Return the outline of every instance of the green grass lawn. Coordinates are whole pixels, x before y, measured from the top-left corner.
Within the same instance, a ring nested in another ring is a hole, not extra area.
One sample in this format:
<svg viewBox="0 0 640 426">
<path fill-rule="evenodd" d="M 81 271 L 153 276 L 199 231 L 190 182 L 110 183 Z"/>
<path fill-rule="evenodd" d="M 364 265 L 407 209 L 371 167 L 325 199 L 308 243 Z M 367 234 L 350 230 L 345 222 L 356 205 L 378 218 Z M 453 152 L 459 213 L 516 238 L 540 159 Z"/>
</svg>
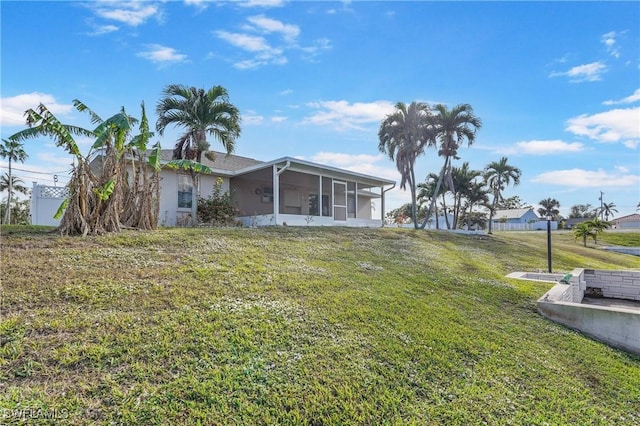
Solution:
<svg viewBox="0 0 640 426">
<path fill-rule="evenodd" d="M 0 333 L 0 423 L 16 421 L 22 410 L 35 410 L 58 417 L 37 424 L 285 424 L 333 425 L 337 424 L 496 425 L 587 425 L 640 424 L 640 359 L 597 342 L 548 321 L 536 313 L 535 302 L 552 284 L 505 279 L 509 272 L 546 270 L 546 232 L 500 233 L 485 237 L 400 229 L 290 228 L 244 229 L 169 229 L 85 238 L 62 237 L 39 230 L 23 232 L 6 227 L 2 239 L 2 295 Z M 640 268 L 640 258 L 581 246 L 570 233 L 553 233 L 554 272 L 567 272 L 576 267 L 609 269 Z"/>
</svg>

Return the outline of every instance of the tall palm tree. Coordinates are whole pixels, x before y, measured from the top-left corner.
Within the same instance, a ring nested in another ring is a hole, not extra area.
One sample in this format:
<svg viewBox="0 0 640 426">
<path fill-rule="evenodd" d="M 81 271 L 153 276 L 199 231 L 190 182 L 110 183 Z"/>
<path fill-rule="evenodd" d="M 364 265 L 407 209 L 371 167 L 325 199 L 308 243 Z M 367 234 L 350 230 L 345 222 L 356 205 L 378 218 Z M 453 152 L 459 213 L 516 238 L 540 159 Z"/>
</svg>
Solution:
<svg viewBox="0 0 640 426">
<path fill-rule="evenodd" d="M 453 198 L 454 202 L 453 207 L 453 229 L 457 229 L 460 215 L 463 205 L 463 199 L 465 199 L 468 192 L 476 178 L 481 175 L 481 171 L 471 170 L 468 162 L 464 162 L 462 167 L 452 167 Z"/>
<path fill-rule="evenodd" d="M 230 102 L 227 90 L 221 86 L 214 86 L 208 90 L 176 84 L 165 86 L 162 97 L 155 108 L 159 118 L 156 123 L 156 129 L 161 136 L 169 124 L 186 129 L 184 133 L 179 137 L 173 151 L 173 160 L 187 160 L 184 166 L 191 174 L 192 182 L 192 198 L 191 203 L 193 224 L 197 223 L 197 208 L 198 180 L 196 171 L 202 160 L 202 156 L 210 147 L 207 136 L 211 137 L 220 142 L 228 154 L 233 153 L 236 138 L 241 134 L 240 124 L 241 120 L 239 110 Z"/>
<path fill-rule="evenodd" d="M 490 191 L 486 186 L 486 183 L 483 181 L 478 182 L 474 181 L 470 185 L 465 192 L 466 204 L 466 208 L 468 208 L 468 213 L 467 217 L 472 218 L 473 214 L 473 207 L 477 205 L 485 206 L 489 204 L 489 199 L 488 195 Z"/>
<path fill-rule="evenodd" d="M 5 213 L 4 223 L 7 224 L 10 222 L 10 218 L 11 208 L 10 208 L 13 191 L 12 186 L 12 171 L 11 167 L 12 161 L 23 163 L 28 157 L 23 148 L 23 144 L 17 140 L 10 138 L 8 139 L 2 139 L 2 144 L 0 144 L 0 157 L 8 159 L 8 190 L 7 207 Z"/>
<path fill-rule="evenodd" d="M 538 214 L 542 217 L 552 216 L 553 220 L 556 220 L 559 213 L 560 202 L 555 199 L 551 198 L 547 198 L 540 201 L 539 203 L 542 207 L 537 210 Z"/>
<path fill-rule="evenodd" d="M 506 187 L 512 183 L 516 187 L 519 183 L 522 172 L 519 168 L 509 165 L 507 157 L 502 157 L 499 162 L 494 161 L 487 165 L 484 171 L 484 177 L 493 195 L 493 200 L 490 208 L 489 225 L 488 233 L 492 234 L 492 220 L 495 213 L 498 202 L 503 200 L 502 192 Z"/>
<path fill-rule="evenodd" d="M 431 172 L 427 177 L 426 181 L 417 185 L 418 190 L 417 197 L 417 202 L 421 209 L 425 203 L 430 202 L 435 193 L 435 187 L 439 176 Z M 435 221 L 436 229 L 439 229 L 439 220 L 438 215 L 437 204 L 436 203 L 435 217 Z"/>
<path fill-rule="evenodd" d="M 423 154 L 425 148 L 433 143 L 433 138 L 429 131 L 429 108 L 426 103 L 414 102 L 407 106 L 404 102 L 398 102 L 395 106 L 395 111 L 386 116 L 380 125 L 378 134 L 379 140 L 379 151 L 387 155 L 391 160 L 395 160 L 397 168 L 401 175 L 400 189 L 406 189 L 408 184 L 411 195 L 412 209 L 412 218 L 415 228 L 418 229 L 416 190 L 417 183 L 415 178 L 414 167 L 417 157 Z"/>
<path fill-rule="evenodd" d="M 212 137 L 221 143 L 228 154 L 233 152 L 236 138 L 240 136 L 240 114 L 238 109 L 230 103 L 227 90 L 221 86 L 214 86 L 208 90 L 176 84 L 172 84 L 165 87 L 163 91 L 163 98 L 157 104 L 156 111 L 159 117 L 156 124 L 157 130 L 161 136 L 169 124 L 184 128 L 185 132 L 180 136 L 175 146 L 173 154 L 173 159 L 186 159 L 201 162 L 202 154 L 211 148 L 206 136 Z"/>
<path fill-rule="evenodd" d="M 602 210 L 602 214 L 604 215 L 605 221 L 608 221 L 609 217 L 609 216 L 614 217 L 614 213 L 618 213 L 615 203 L 611 202 L 612 203 L 603 203 L 601 210 Z"/>
<path fill-rule="evenodd" d="M 451 180 L 451 158 L 458 159 L 457 150 L 466 138 L 469 147 L 475 140 L 475 136 L 477 131 L 482 125 L 481 119 L 474 115 L 473 108 L 468 104 L 461 104 L 454 107 L 450 110 L 444 104 L 438 104 L 433 107 L 435 113 L 430 116 L 430 130 L 439 143 L 438 155 L 445 158 L 444 164 L 441 170 L 435 190 L 435 196 L 432 200 L 428 211 L 422 226 L 424 228 L 434 208 L 436 197 L 439 195 L 441 186 L 444 179 Z"/>
</svg>

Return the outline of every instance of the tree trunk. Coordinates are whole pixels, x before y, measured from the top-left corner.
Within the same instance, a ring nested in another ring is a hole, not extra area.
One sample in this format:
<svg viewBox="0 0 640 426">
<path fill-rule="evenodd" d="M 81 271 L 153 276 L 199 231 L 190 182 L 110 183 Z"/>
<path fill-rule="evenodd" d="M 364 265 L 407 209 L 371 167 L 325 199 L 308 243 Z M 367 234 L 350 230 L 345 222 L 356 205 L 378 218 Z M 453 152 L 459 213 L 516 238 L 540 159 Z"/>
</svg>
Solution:
<svg viewBox="0 0 640 426">
<path fill-rule="evenodd" d="M 445 162 L 439 176 L 433 196 L 430 204 L 429 209 L 423 222 L 420 228 L 424 229 L 428 220 L 429 220 L 433 211 L 439 192 L 449 161 L 449 156 L 445 156 Z M 446 211 L 445 216 L 446 218 Z"/>
<path fill-rule="evenodd" d="M 12 195 L 13 187 L 12 189 L 12 184 L 11 161 L 11 156 L 9 156 L 8 165 L 8 190 L 7 205 L 5 213 L 4 223 L 6 224 L 10 224 L 10 215 Z"/>
<path fill-rule="evenodd" d="M 445 222 L 447 227 L 447 229 L 451 229 L 451 224 L 450 224 L 447 212 L 448 209 L 447 208 L 445 198 L 445 194 L 443 193 L 442 195 L 443 199 L 442 204 Z"/>
<path fill-rule="evenodd" d="M 409 182 L 411 194 L 412 202 L 412 220 L 414 225 L 414 229 L 419 229 L 417 218 L 417 204 L 416 197 L 415 176 L 413 166 L 410 171 L 410 182 Z"/>
<path fill-rule="evenodd" d="M 493 226 L 492 228 L 492 223 L 493 215 L 494 215 L 497 203 L 498 196 L 497 196 L 494 191 L 494 199 L 492 205 L 490 209 L 489 221 L 488 226 L 488 234 L 492 234 Z"/>
</svg>

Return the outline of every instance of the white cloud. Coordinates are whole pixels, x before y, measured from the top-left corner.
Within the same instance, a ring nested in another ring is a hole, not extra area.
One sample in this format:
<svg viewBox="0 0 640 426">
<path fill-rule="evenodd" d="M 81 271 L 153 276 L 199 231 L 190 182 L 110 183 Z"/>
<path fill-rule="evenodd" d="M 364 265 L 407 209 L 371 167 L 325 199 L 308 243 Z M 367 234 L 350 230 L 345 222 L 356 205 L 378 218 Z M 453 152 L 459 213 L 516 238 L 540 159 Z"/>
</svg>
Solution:
<svg viewBox="0 0 640 426">
<path fill-rule="evenodd" d="M 374 155 L 364 154 L 351 154 L 328 152 L 318 152 L 311 157 L 311 161 L 319 163 L 331 165 L 342 168 L 349 167 L 357 167 L 362 164 L 370 164 L 387 159 L 383 154 Z"/>
<path fill-rule="evenodd" d="M 234 32 L 219 30 L 212 32 L 215 36 L 242 50 L 255 54 L 253 58 L 244 58 L 235 62 L 234 66 L 239 69 L 251 69 L 266 65 L 282 65 L 289 62 L 284 53 L 293 50 L 298 50 L 302 52 L 303 59 L 312 60 L 322 51 L 331 48 L 329 40 L 324 38 L 314 41 L 311 46 L 300 46 L 297 39 L 301 32 L 300 27 L 292 24 L 286 24 L 281 21 L 261 15 L 256 15 L 247 18 L 248 23 L 241 27 L 244 32 Z"/>
<path fill-rule="evenodd" d="M 258 15 L 247 18 L 258 30 L 267 33 L 280 33 L 285 40 L 290 43 L 294 41 L 300 33 L 300 29 L 297 25 L 285 24 L 280 21 L 266 17 L 263 15 Z"/>
<path fill-rule="evenodd" d="M 208 5 L 208 1 L 206 0 L 184 0 L 184 3 L 188 6 L 192 6 L 199 10 L 200 11 L 207 9 Z"/>
<path fill-rule="evenodd" d="M 286 64 L 288 60 L 283 54 L 283 49 L 271 47 L 264 37 L 240 33 L 233 33 L 225 31 L 217 31 L 213 33 L 218 37 L 234 46 L 255 54 L 254 58 L 237 61 L 234 66 L 239 69 L 250 69 L 269 64 L 280 65 Z"/>
<path fill-rule="evenodd" d="M 388 114 L 394 111 L 394 103 L 382 100 L 366 103 L 357 102 L 352 104 L 345 100 L 338 101 L 327 101 L 315 102 L 307 105 L 319 111 L 305 118 L 302 123 L 333 127 L 339 130 L 349 129 L 364 130 L 362 124 L 378 123 Z"/>
<path fill-rule="evenodd" d="M 162 13 L 158 6 L 150 2 L 128 1 L 101 1 L 103 2 L 90 3 L 90 7 L 96 15 L 103 18 L 121 22 L 134 27 L 144 23 L 150 18 L 155 16 L 158 19 L 162 19 Z"/>
<path fill-rule="evenodd" d="M 621 142 L 628 146 L 628 144 L 636 145 L 640 139 L 640 106 L 635 108 L 619 109 L 615 109 L 604 112 L 591 115 L 581 115 L 568 120 L 566 130 L 580 136 L 586 136 L 591 139 L 601 142 Z"/>
<path fill-rule="evenodd" d="M 626 147 L 634 150 L 640 146 L 640 140 L 627 140 L 629 141 L 624 141 L 623 144 Z"/>
<path fill-rule="evenodd" d="M 119 27 L 114 25 L 102 25 L 98 26 L 94 26 L 94 30 L 87 34 L 93 36 L 97 36 L 106 34 L 120 30 L 119 29 Z"/>
<path fill-rule="evenodd" d="M 628 104 L 640 101 L 640 88 L 635 90 L 635 92 L 631 95 L 626 97 L 619 100 L 608 100 L 603 102 L 604 106 L 605 105 Z"/>
<path fill-rule="evenodd" d="M 571 82 L 592 82 L 601 80 L 601 75 L 607 71 L 606 65 L 600 62 L 592 62 L 594 63 L 585 64 L 576 66 L 565 72 L 554 72 L 550 74 L 550 77 L 564 76 L 569 78 Z"/>
<path fill-rule="evenodd" d="M 619 35 L 613 31 L 603 35 L 601 38 L 602 43 L 606 46 L 607 50 L 611 55 L 617 59 L 620 57 L 620 51 L 616 43 L 616 37 Z"/>
<path fill-rule="evenodd" d="M 147 59 L 153 62 L 165 64 L 170 63 L 179 62 L 183 62 L 187 60 L 187 55 L 178 53 L 175 49 L 157 44 L 152 44 L 147 46 L 148 50 L 144 51 L 138 53 L 137 56 Z"/>
<path fill-rule="evenodd" d="M 234 46 L 250 52 L 256 52 L 267 51 L 272 49 L 263 37 L 239 33 L 233 33 L 225 31 L 216 31 L 215 35 L 233 45 Z"/>
<path fill-rule="evenodd" d="M 293 93 L 293 90 L 291 89 L 286 89 L 278 93 L 279 95 L 284 96 L 288 95 Z"/>
<path fill-rule="evenodd" d="M 243 7 L 279 7 L 284 5 L 284 0 L 237 0 L 237 4 Z"/>
<path fill-rule="evenodd" d="M 578 152 L 583 150 L 584 148 L 583 144 L 578 142 L 570 143 L 559 140 L 533 140 L 531 141 L 521 141 L 516 143 L 515 146 L 500 151 L 509 154 L 539 155 L 558 154 L 568 152 Z"/>
<path fill-rule="evenodd" d="M 264 117 L 256 113 L 255 111 L 250 110 L 246 112 L 248 113 L 242 115 L 242 124 L 245 125 L 256 125 L 260 124 L 264 121 Z"/>
<path fill-rule="evenodd" d="M 1 111 L 0 118 L 0 125 L 5 126 L 25 126 L 25 121 L 24 112 L 31 108 L 35 108 L 41 103 L 45 105 L 53 114 L 67 114 L 72 111 L 73 107 L 71 104 L 67 105 L 58 103 L 53 95 L 37 92 L 27 93 L 11 97 L 2 98 L 0 102 L 0 107 Z"/>
<path fill-rule="evenodd" d="M 631 174 L 627 174 L 619 172 L 608 172 L 600 169 L 595 171 L 591 170 L 585 170 L 577 169 L 560 170 L 543 173 L 534 178 L 533 182 L 577 188 L 592 188 L 623 187 L 636 186 L 640 184 L 640 176 Z"/>
<path fill-rule="evenodd" d="M 326 38 L 319 38 L 314 41 L 312 45 L 306 46 L 297 46 L 298 49 L 304 53 L 304 59 L 309 61 L 313 61 L 321 52 L 326 50 L 330 50 L 332 47 L 330 40 Z"/>
<path fill-rule="evenodd" d="M 272 118 L 271 116 L 271 121 L 275 123 L 278 123 L 286 121 L 289 118 L 285 116 L 273 116 Z"/>
</svg>

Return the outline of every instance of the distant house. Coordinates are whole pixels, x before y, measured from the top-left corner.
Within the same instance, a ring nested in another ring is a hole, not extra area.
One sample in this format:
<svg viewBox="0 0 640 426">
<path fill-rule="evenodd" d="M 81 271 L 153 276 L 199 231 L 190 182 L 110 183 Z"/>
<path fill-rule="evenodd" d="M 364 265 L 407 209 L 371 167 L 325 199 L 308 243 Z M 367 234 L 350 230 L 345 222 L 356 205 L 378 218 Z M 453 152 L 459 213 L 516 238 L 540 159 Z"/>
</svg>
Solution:
<svg viewBox="0 0 640 426">
<path fill-rule="evenodd" d="M 204 156 L 201 162 L 213 171 L 209 174 L 199 174 L 197 193 L 204 198 L 211 196 L 218 179 L 222 181 L 221 190 L 231 195 L 232 202 L 238 213 L 237 218 L 248 226 L 289 225 L 378 227 L 383 225 L 386 192 L 395 186 L 395 181 L 288 157 L 266 162 L 240 156 L 214 152 L 213 162 Z M 193 196 L 193 181 L 188 171 L 162 167 L 160 177 L 159 226 L 179 226 L 191 223 Z M 165 164 L 172 159 L 172 150 L 161 150 L 161 162 Z M 49 211 L 60 206 L 61 198 L 52 201 L 46 217 L 52 216 Z M 32 212 L 32 221 L 43 215 Z M 374 207 L 379 216 L 374 218 Z"/>
<path fill-rule="evenodd" d="M 565 220 L 564 228 L 568 229 L 572 229 L 577 225 L 584 222 L 591 220 L 593 218 L 569 218 Z"/>
<path fill-rule="evenodd" d="M 501 231 L 514 230 L 539 230 L 546 229 L 547 221 L 540 219 L 531 206 L 528 208 L 519 209 L 497 210 L 495 213 L 492 222 L 492 226 L 493 230 Z M 557 229 L 557 222 L 551 222 L 552 229 Z"/>
<path fill-rule="evenodd" d="M 636 228 L 640 228 L 640 214 L 633 214 L 614 219 L 613 218 L 610 222 L 613 228 L 618 229 Z"/>
</svg>

